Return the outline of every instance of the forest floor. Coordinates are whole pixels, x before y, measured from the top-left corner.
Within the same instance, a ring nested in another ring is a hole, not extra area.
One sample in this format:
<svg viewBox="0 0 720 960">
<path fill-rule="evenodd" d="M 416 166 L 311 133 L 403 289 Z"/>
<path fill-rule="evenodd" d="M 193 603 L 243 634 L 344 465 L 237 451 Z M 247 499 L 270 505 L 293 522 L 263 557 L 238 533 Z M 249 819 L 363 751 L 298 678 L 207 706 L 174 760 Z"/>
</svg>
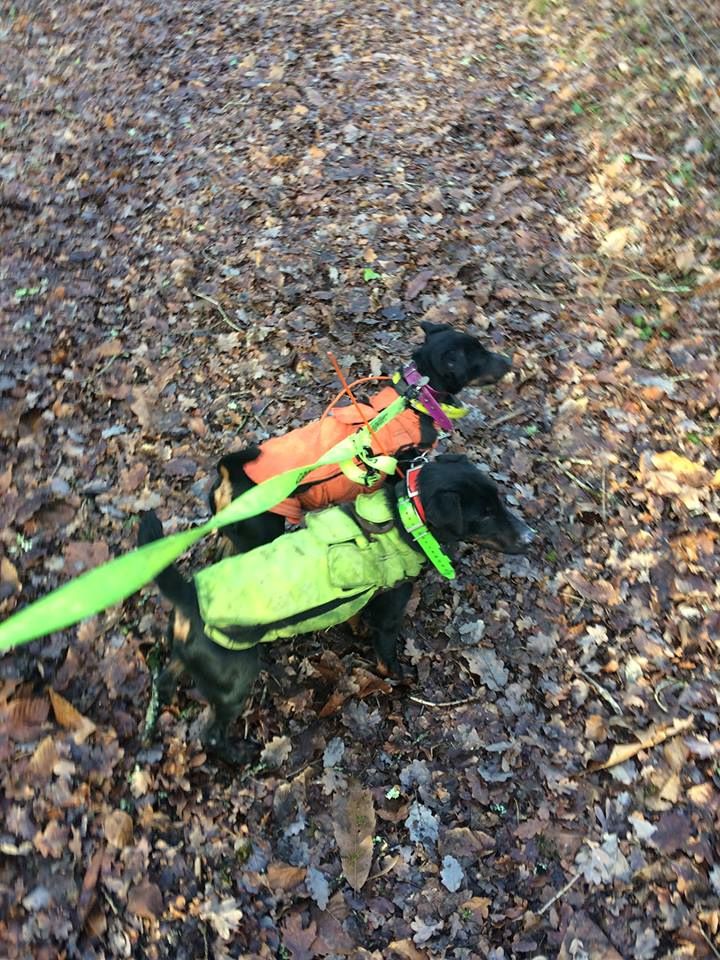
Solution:
<svg viewBox="0 0 720 960">
<path fill-rule="evenodd" d="M 359 641 L 344 629 L 275 646 L 244 723 L 265 749 L 262 766 L 235 771 L 204 756 L 198 736 L 206 705 L 187 684 L 162 715 L 154 742 L 141 740 L 153 656 L 169 615 L 152 588 L 82 625 L 20 649 L 0 660 L 0 955 L 10 958 L 511 958 L 720 958 L 720 616 L 719 573 L 720 405 L 720 26 L 710 4 L 512 2 L 418 2 L 125 0 L 35 1 L 3 8 L 0 143 L 2 366 L 0 373 L 0 610 L 4 616 L 84 570 L 133 547 L 139 512 L 154 506 L 170 532 L 200 520 L 219 454 L 315 418 L 338 390 L 326 351 L 353 377 L 395 368 L 420 340 L 419 319 L 449 322 L 514 355 L 514 374 L 495 387 L 464 393 L 473 410 L 449 443 L 488 469 L 540 538 L 529 557 L 509 558 L 462 547 L 456 582 L 426 573 L 411 605 L 400 656 L 418 672 L 412 693 L 381 683 Z M 339 815 L 350 805 L 373 847 L 369 878 L 349 884 Z M 211 539 L 187 558 L 191 569 L 218 555 Z"/>
</svg>

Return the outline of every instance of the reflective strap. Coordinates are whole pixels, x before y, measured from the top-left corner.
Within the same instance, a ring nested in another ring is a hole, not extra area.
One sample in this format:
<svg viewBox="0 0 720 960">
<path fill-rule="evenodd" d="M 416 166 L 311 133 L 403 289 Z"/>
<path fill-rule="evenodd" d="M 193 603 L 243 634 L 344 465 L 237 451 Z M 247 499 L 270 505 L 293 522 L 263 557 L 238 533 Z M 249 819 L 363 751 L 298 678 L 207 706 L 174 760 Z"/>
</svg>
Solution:
<svg viewBox="0 0 720 960">
<path fill-rule="evenodd" d="M 410 534 L 440 574 L 447 579 L 454 579 L 456 575 L 451 562 L 436 539 L 431 533 L 420 518 L 414 506 L 407 496 L 399 497 L 397 503 L 400 518 L 406 531 Z"/>
</svg>

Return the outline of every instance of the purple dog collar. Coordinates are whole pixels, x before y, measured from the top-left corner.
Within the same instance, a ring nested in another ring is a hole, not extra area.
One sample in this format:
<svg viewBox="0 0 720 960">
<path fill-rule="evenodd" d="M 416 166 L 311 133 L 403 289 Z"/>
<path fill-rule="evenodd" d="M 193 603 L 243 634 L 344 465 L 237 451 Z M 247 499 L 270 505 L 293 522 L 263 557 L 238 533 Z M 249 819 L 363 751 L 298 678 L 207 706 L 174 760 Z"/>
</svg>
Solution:
<svg viewBox="0 0 720 960">
<path fill-rule="evenodd" d="M 442 429 L 450 433 L 453 429 L 452 422 L 442 409 L 437 398 L 437 393 L 429 384 L 427 378 L 421 376 L 413 363 L 403 368 L 402 375 L 407 384 L 417 389 L 417 397 L 437 425 Z"/>
</svg>

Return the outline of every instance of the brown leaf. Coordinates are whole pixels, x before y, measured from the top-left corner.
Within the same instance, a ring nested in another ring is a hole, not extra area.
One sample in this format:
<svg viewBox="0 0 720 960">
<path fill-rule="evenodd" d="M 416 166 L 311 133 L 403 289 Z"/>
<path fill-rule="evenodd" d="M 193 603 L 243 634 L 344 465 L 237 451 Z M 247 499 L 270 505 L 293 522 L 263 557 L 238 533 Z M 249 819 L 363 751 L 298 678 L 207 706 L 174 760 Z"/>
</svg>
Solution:
<svg viewBox="0 0 720 960">
<path fill-rule="evenodd" d="M 665 854 L 671 854 L 685 847 L 692 831 L 692 822 L 686 814 L 676 809 L 663 815 L 658 823 L 655 831 L 649 839 L 650 843 Z"/>
<path fill-rule="evenodd" d="M 52 736 L 46 736 L 38 745 L 33 753 L 28 766 L 28 772 L 34 780 L 43 781 L 48 779 L 58 758 L 57 750 Z"/>
<path fill-rule="evenodd" d="M 60 825 L 56 820 L 50 821 L 42 832 L 38 832 L 33 839 L 33 844 L 43 857 L 58 859 L 63 855 L 67 846 L 68 836 L 69 832 L 67 827 Z"/>
<path fill-rule="evenodd" d="M 131 845 L 133 841 L 133 822 L 131 817 L 124 811 L 117 809 L 108 814 L 105 818 L 103 826 L 106 839 L 114 847 L 121 849 Z"/>
<path fill-rule="evenodd" d="M 402 940 L 396 940 L 389 943 L 388 949 L 393 952 L 399 957 L 405 960 L 427 960 L 428 954 L 424 951 L 419 950 L 415 945 L 411 939 L 404 939 Z"/>
<path fill-rule="evenodd" d="M 34 739 L 38 727 L 46 721 L 49 711 L 49 702 L 44 698 L 32 698 L 20 697 L 10 703 L 5 710 L 5 716 L 3 720 L 3 728 L 5 733 L 14 740 L 18 741 L 28 739 Z"/>
<path fill-rule="evenodd" d="M 278 862 L 269 864 L 266 873 L 266 877 L 268 885 L 271 889 L 287 891 L 292 889 L 304 881 L 306 874 L 306 868 L 289 865 L 285 863 Z"/>
<path fill-rule="evenodd" d="M 108 561 L 110 555 L 108 546 L 105 541 L 90 542 L 86 541 L 69 541 L 66 545 L 64 551 L 65 562 L 69 572 L 74 576 L 84 571 L 94 568 Z"/>
<path fill-rule="evenodd" d="M 588 768 L 591 771 L 603 770 L 622 763 L 635 756 L 641 751 L 655 746 L 674 736 L 687 730 L 693 726 L 693 717 L 684 720 L 676 718 L 671 724 L 656 728 L 643 735 L 642 739 L 636 743 L 616 745 L 607 761 L 597 764 L 590 764 Z"/>
<path fill-rule="evenodd" d="M 434 275 L 434 271 L 430 270 L 423 270 L 416 274 L 408 284 L 405 295 L 405 299 L 409 301 L 413 300 L 427 285 Z"/>
<path fill-rule="evenodd" d="M 314 921 L 311 921 L 307 928 L 303 929 L 302 924 L 302 917 L 300 912 L 296 912 L 289 915 L 282 927 L 282 944 L 289 953 L 292 960 L 313 960 L 317 955 L 312 948 L 312 944 L 317 934 L 317 927 Z"/>
<path fill-rule="evenodd" d="M 341 691 L 337 690 L 332 693 L 327 701 L 320 711 L 318 715 L 321 718 L 325 718 L 336 714 L 340 709 L 350 694 L 349 692 L 345 693 Z"/>
<path fill-rule="evenodd" d="M 74 740 L 78 744 L 82 743 L 96 728 L 94 723 L 84 716 L 67 700 L 50 687 L 49 694 L 56 720 L 59 725 L 75 732 Z"/>
<path fill-rule="evenodd" d="M 158 886 L 150 881 L 144 881 L 131 889 L 128 896 L 128 910 L 135 915 L 148 919 L 154 919 L 162 914 L 164 909 L 162 894 Z"/>
<path fill-rule="evenodd" d="M 592 960 L 623 960 L 622 956 L 617 952 L 601 929 L 582 911 L 578 911 L 572 916 L 556 960 L 571 960 L 578 955 L 577 944 L 581 944 L 584 955 Z"/>
<path fill-rule="evenodd" d="M 594 603 L 612 606 L 617 605 L 620 601 L 620 597 L 617 591 L 609 581 L 600 579 L 592 581 L 587 580 L 578 570 L 565 571 L 564 577 L 566 581 L 582 598 Z"/>
<path fill-rule="evenodd" d="M 371 792 L 354 781 L 349 784 L 348 794 L 344 796 L 338 795 L 333 806 L 334 829 L 336 840 L 340 851 L 343 871 L 349 883 L 356 891 L 361 889 L 368 877 L 372 861 L 372 838 L 374 834 L 376 817 Z"/>
<path fill-rule="evenodd" d="M 476 923 L 480 923 L 486 920 L 489 915 L 489 910 L 492 902 L 490 898 L 475 896 L 461 904 L 460 910 L 466 910 L 471 912 Z"/>
<path fill-rule="evenodd" d="M 95 853 L 91 859 L 85 873 L 80 894 L 78 901 L 77 910 L 80 926 L 84 925 L 85 921 L 94 905 L 96 897 L 96 888 L 105 849 L 101 846 Z"/>
<path fill-rule="evenodd" d="M 693 805 L 705 808 L 716 813 L 720 805 L 720 796 L 709 781 L 692 787 L 687 792 L 688 798 Z"/>
</svg>

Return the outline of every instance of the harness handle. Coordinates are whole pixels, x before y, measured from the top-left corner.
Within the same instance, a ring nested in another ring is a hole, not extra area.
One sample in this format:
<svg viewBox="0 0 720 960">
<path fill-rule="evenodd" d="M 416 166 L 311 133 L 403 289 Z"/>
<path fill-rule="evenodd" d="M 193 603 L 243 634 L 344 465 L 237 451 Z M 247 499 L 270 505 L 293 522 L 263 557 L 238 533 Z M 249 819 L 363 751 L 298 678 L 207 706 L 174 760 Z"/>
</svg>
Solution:
<svg viewBox="0 0 720 960">
<path fill-rule="evenodd" d="M 390 456 L 384 445 L 365 416 L 342 372 L 337 360 L 332 352 L 328 350 L 327 354 L 343 387 L 339 397 L 344 393 L 348 395 L 363 423 L 378 446 L 382 454 L 386 456 Z M 374 378 L 365 378 L 368 379 L 376 379 Z"/>
</svg>

